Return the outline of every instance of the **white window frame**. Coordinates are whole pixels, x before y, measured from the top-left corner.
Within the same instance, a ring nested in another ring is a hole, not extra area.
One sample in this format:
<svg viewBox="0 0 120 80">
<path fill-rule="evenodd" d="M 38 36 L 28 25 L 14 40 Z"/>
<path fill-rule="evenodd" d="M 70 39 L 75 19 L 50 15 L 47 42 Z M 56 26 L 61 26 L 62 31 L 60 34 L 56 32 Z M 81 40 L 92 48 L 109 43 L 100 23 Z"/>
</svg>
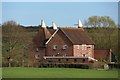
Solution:
<svg viewBox="0 0 120 80">
<path fill-rule="evenodd" d="M 39 48 L 36 48 L 36 52 L 39 52 Z"/>
<path fill-rule="evenodd" d="M 65 53 L 63 56 L 65 57 L 69 55 Z"/>
<path fill-rule="evenodd" d="M 79 47 L 81 46 L 77 45 L 75 46 L 77 50 L 81 48 Z"/>
<path fill-rule="evenodd" d="M 57 49 L 57 45 L 53 45 L 53 50 L 56 50 Z"/>
<path fill-rule="evenodd" d="M 92 54 L 91 53 L 87 54 L 90 56 L 88 57 L 92 57 Z"/>
<path fill-rule="evenodd" d="M 62 49 L 64 50 L 68 48 L 68 46 L 67 45 L 63 45 L 63 48 Z"/>
<path fill-rule="evenodd" d="M 80 57 L 80 55 L 76 55 L 76 57 Z"/>
<path fill-rule="evenodd" d="M 40 58 L 39 54 L 35 54 L 35 59 L 40 59 Z"/>
<path fill-rule="evenodd" d="M 87 49 L 92 49 L 92 45 L 88 45 Z"/>
<path fill-rule="evenodd" d="M 86 44 L 82 44 L 82 50 L 86 50 Z"/>
<path fill-rule="evenodd" d="M 83 57 L 86 57 L 86 54 L 82 54 L 82 58 Z M 85 55 L 85 56 L 84 56 L 84 55 Z"/>
</svg>

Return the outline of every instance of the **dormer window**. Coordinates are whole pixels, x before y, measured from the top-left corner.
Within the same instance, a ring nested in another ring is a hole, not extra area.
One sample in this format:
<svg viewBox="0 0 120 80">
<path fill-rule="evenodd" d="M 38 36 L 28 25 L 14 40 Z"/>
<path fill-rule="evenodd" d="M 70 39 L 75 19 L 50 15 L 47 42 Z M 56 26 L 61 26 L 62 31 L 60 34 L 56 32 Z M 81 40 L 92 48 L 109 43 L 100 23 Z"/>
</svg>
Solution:
<svg viewBox="0 0 120 80">
<path fill-rule="evenodd" d="M 53 50 L 56 50 L 57 49 L 57 45 L 53 45 Z"/>
<path fill-rule="evenodd" d="M 64 50 L 68 48 L 68 46 L 67 45 L 63 45 L 63 48 Z"/>
</svg>

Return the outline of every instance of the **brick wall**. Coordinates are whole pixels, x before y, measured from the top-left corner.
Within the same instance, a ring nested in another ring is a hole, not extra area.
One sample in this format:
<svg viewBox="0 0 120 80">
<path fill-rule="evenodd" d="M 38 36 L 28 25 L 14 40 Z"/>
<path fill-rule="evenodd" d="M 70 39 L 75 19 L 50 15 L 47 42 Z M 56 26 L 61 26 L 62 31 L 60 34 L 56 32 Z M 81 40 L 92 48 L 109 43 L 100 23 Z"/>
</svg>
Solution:
<svg viewBox="0 0 120 80">
<path fill-rule="evenodd" d="M 69 56 L 73 56 L 73 48 L 72 44 L 68 38 L 66 37 L 65 36 L 60 30 L 56 33 L 56 34 L 50 41 L 47 45 L 46 54 L 46 56 L 62 56 L 66 55 Z M 67 48 L 65 49 L 63 49 L 64 44 L 65 45 L 67 45 Z M 55 45 L 58 47 L 55 49 L 53 49 L 54 44 Z"/>
<path fill-rule="evenodd" d="M 84 53 L 86 55 L 84 56 L 89 56 L 94 58 L 94 45 L 86 45 L 84 49 L 82 49 L 82 45 L 73 45 L 73 50 L 74 56 L 83 56 Z M 79 47 L 79 48 L 78 49 L 78 47 Z M 89 47 L 91 48 L 88 48 Z"/>
</svg>

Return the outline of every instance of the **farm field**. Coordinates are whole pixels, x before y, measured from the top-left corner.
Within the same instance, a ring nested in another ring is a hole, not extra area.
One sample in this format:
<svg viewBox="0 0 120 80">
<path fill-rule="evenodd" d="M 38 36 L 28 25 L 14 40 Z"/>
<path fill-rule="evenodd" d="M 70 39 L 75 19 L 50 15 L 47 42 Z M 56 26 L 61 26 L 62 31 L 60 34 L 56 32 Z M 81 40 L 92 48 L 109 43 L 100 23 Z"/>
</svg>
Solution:
<svg viewBox="0 0 120 80">
<path fill-rule="evenodd" d="M 5 67 L 3 68 L 2 69 L 2 77 L 5 78 L 118 78 L 118 71 L 116 70 L 101 70 L 85 69 L 69 68 L 27 68 L 15 67 L 9 68 Z"/>
</svg>

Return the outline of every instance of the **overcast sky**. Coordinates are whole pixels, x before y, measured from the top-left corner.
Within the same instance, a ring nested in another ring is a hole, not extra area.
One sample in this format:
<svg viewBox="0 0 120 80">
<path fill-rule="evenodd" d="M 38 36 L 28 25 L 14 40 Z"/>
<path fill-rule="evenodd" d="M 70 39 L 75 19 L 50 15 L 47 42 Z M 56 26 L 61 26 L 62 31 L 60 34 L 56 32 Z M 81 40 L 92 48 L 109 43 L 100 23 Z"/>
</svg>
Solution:
<svg viewBox="0 0 120 80">
<path fill-rule="evenodd" d="M 46 23 L 46 25 L 50 26 L 52 22 L 52 21 L 56 22 L 56 25 L 61 26 L 74 26 L 75 23 L 77 23 L 78 17 L 84 24 L 84 20 L 91 16 L 110 16 L 117 24 L 118 22 L 118 3 L 116 2 L 2 2 L 2 22 L 8 21 L 9 20 L 13 20 L 17 22 L 18 24 L 25 25 L 39 25 L 42 18 L 43 19 L 44 19 Z"/>
</svg>

